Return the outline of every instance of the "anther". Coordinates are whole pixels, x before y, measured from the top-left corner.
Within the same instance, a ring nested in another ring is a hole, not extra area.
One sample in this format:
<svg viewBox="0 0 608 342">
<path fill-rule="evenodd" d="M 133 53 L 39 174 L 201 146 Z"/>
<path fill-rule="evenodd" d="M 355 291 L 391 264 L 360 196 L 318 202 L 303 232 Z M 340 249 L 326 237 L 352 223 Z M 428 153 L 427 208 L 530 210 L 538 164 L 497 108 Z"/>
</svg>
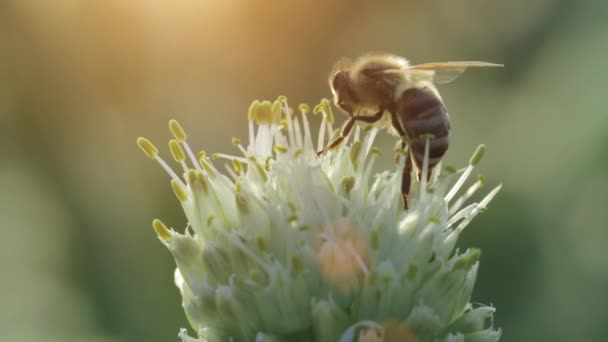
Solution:
<svg viewBox="0 0 608 342">
<path fill-rule="evenodd" d="M 298 109 L 299 109 L 301 113 L 306 114 L 310 112 L 310 108 L 308 104 L 303 103 L 298 105 Z"/>
<path fill-rule="evenodd" d="M 472 156 L 470 160 L 469 164 L 473 166 L 477 165 L 482 158 L 485 152 L 486 148 L 484 144 L 480 144 L 475 151 Z"/>
<path fill-rule="evenodd" d="M 249 121 L 253 121 L 256 120 L 257 114 L 257 110 L 260 102 L 258 100 L 254 100 L 251 104 L 248 111 L 248 119 Z"/>
<path fill-rule="evenodd" d="M 171 240 L 172 236 L 172 232 L 168 229 L 164 223 L 158 219 L 154 219 L 152 223 L 154 229 L 156 233 L 162 240 L 167 241 Z"/>
<path fill-rule="evenodd" d="M 181 202 L 184 202 L 189 198 L 188 191 L 182 183 L 175 179 L 171 179 L 171 185 L 176 196 Z"/>
<path fill-rule="evenodd" d="M 156 158 L 158 154 L 158 149 L 147 139 L 143 137 L 138 137 L 137 142 L 138 146 L 142 149 L 145 154 L 152 159 Z"/>
<path fill-rule="evenodd" d="M 169 127 L 171 132 L 174 136 L 176 140 L 182 143 L 187 139 L 187 136 L 185 132 L 181 126 L 176 120 L 172 119 L 169 123 Z"/>
<path fill-rule="evenodd" d="M 268 101 L 264 101 L 259 103 L 257 107 L 256 116 L 255 120 L 258 125 L 269 124 L 273 123 L 273 105 Z"/>
<path fill-rule="evenodd" d="M 174 160 L 181 163 L 185 160 L 185 154 L 180 144 L 177 140 L 173 139 L 169 141 L 169 147 Z"/>
</svg>

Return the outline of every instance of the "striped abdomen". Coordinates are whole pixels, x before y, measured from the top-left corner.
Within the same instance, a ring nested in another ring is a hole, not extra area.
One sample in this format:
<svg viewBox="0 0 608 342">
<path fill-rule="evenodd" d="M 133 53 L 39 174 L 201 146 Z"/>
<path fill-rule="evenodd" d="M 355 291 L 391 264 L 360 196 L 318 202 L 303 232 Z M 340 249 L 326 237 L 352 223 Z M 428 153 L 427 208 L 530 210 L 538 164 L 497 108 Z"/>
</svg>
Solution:
<svg viewBox="0 0 608 342">
<path fill-rule="evenodd" d="M 429 140 L 429 170 L 431 170 L 441 159 L 447 150 L 449 145 L 449 139 L 450 127 L 449 116 L 444 105 L 439 97 L 431 90 L 427 88 L 410 88 L 403 92 L 401 96 L 397 100 L 397 104 L 395 114 L 410 141 L 410 151 L 413 157 L 413 160 L 419 169 L 422 169 L 426 141 Z"/>
</svg>

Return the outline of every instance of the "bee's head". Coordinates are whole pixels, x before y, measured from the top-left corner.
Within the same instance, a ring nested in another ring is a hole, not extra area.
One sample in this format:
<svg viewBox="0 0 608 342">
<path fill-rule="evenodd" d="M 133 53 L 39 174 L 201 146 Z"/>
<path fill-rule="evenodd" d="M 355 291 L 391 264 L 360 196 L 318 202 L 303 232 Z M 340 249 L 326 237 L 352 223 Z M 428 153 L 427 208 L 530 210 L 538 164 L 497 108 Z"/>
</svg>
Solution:
<svg viewBox="0 0 608 342">
<path fill-rule="evenodd" d="M 352 114 L 358 99 L 352 87 L 352 82 L 348 71 L 341 70 L 341 71 L 336 72 L 330 80 L 330 84 L 334 97 L 334 101 L 335 105 L 339 107 L 348 113 Z"/>
</svg>

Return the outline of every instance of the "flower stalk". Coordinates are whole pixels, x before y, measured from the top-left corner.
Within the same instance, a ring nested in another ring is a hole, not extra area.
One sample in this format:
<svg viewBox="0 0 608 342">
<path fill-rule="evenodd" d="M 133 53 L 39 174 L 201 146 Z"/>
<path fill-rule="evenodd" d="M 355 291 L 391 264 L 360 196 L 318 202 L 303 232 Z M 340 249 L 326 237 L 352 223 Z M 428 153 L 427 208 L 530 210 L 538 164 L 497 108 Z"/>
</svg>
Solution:
<svg viewBox="0 0 608 342">
<path fill-rule="evenodd" d="M 447 172 L 437 165 L 429 181 L 413 181 L 408 210 L 404 210 L 400 192 L 401 170 L 375 172 L 373 167 L 380 150 L 373 146 L 379 128 L 355 129 L 342 145 L 319 158 L 314 155 L 335 135 L 330 103 L 325 99 L 311 113 L 322 116 L 318 137 L 313 139 L 308 119 L 310 108 L 301 104 L 296 115 L 283 96 L 273 102 L 255 101 L 249 109 L 249 135 L 247 145 L 234 138 L 233 143 L 241 155 L 195 153 L 188 144 L 186 132 L 174 119 L 169 123 L 174 139 L 169 142 L 171 154 L 182 170 L 179 177 L 158 154 L 158 149 L 145 138 L 138 138 L 138 145 L 169 174 L 174 192 L 189 222 L 185 230 L 179 232 L 158 220 L 153 221 L 154 231 L 176 260 L 175 282 L 182 296 L 182 304 L 197 338 L 190 337 L 184 328 L 178 336 L 184 341 L 340 341 L 497 341 L 501 333 L 492 323 L 493 307 L 473 305 L 470 300 L 479 265 L 480 249 L 457 250 L 455 246 L 459 236 L 470 221 L 484 209 L 501 187 L 495 188 L 479 202 L 460 208 L 485 183 L 482 177 L 461 194 L 461 189 L 484 152 L 478 149 L 465 169 Z M 224 160 L 224 171 L 217 167 Z"/>
</svg>

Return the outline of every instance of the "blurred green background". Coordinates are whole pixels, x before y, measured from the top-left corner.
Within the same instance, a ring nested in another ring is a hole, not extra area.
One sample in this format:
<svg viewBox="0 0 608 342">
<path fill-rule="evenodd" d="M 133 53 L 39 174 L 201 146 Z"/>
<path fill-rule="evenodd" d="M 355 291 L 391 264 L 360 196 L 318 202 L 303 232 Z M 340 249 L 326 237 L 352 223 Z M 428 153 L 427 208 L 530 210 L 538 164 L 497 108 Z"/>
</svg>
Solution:
<svg viewBox="0 0 608 342">
<path fill-rule="evenodd" d="M 292 103 L 315 103 L 328 96 L 327 73 L 336 59 L 369 51 L 388 51 L 408 57 L 415 63 L 451 60 L 484 60 L 506 64 L 503 70 L 471 70 L 454 83 L 440 88 L 453 120 L 453 142 L 446 158 L 453 165 L 464 165 L 477 143 L 486 143 L 489 152 L 479 168 L 492 186 L 504 182 L 503 191 L 464 235 L 461 246 L 478 246 L 484 250 L 474 301 L 497 305 L 495 324 L 504 329 L 503 341 L 606 341 L 608 334 L 608 211 L 605 204 L 608 193 L 608 116 L 604 110 L 608 75 L 608 2 L 588 0 L 438 1 L 340 1 L 323 2 L 267 1 L 147 1 L 5 0 L 0 2 L 0 207 L 1 224 L 0 339 L 6 341 L 177 341 L 178 328 L 187 326 L 173 282 L 173 260 L 154 235 L 150 223 L 156 216 L 178 228 L 186 223 L 162 170 L 141 153 L 134 141 L 141 134 L 160 144 L 168 139 L 167 121 L 176 117 L 190 133 L 193 148 L 232 152 L 231 136 L 246 137 L 246 110 L 253 99 L 272 99 L 286 94 Z M 383 168 L 393 168 L 390 152 L 394 141 L 385 134 L 377 144 L 386 151 Z"/>
</svg>

